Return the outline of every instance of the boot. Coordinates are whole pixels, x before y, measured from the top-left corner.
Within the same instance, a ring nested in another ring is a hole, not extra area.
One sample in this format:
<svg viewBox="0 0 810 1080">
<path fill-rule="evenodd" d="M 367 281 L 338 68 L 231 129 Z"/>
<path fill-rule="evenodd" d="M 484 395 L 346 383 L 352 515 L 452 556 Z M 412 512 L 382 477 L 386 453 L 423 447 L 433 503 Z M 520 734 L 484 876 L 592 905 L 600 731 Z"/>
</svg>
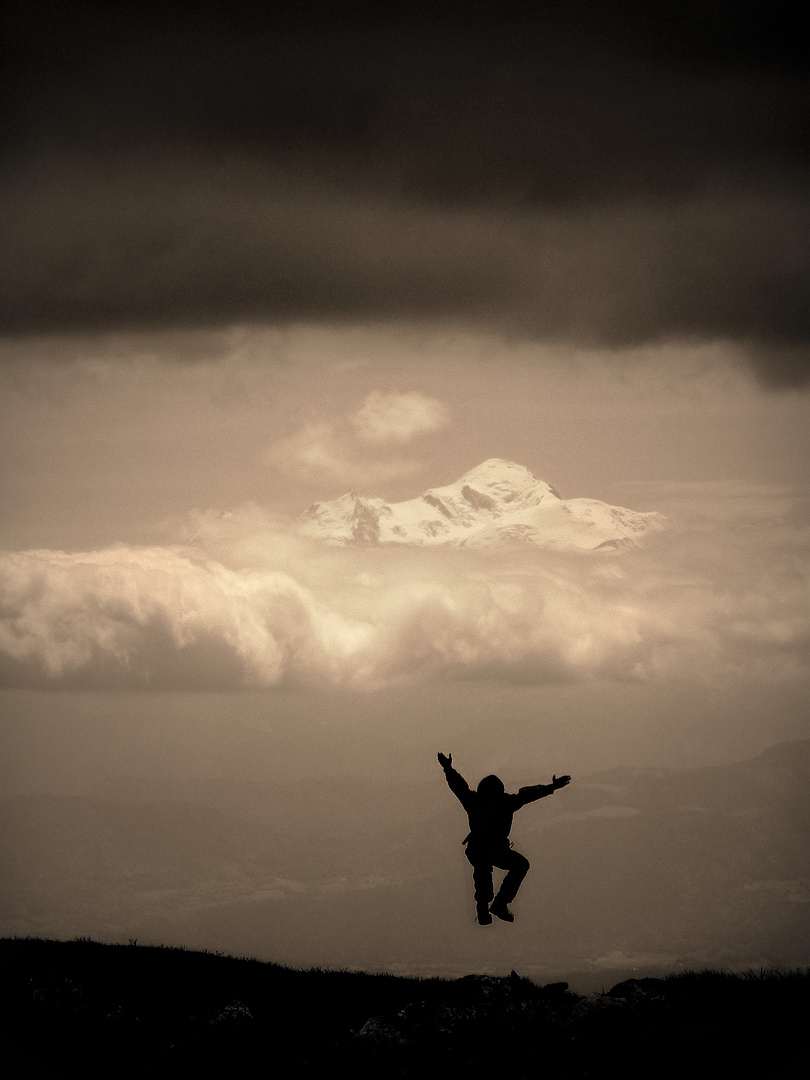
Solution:
<svg viewBox="0 0 810 1080">
<path fill-rule="evenodd" d="M 477 921 L 479 925 L 488 925 L 492 923 L 492 918 L 488 906 L 485 904 L 479 904 L 477 907 Z"/>
<path fill-rule="evenodd" d="M 506 902 L 496 897 L 489 909 L 490 913 L 501 920 L 510 923 L 514 922 L 514 916 L 507 905 Z"/>
</svg>

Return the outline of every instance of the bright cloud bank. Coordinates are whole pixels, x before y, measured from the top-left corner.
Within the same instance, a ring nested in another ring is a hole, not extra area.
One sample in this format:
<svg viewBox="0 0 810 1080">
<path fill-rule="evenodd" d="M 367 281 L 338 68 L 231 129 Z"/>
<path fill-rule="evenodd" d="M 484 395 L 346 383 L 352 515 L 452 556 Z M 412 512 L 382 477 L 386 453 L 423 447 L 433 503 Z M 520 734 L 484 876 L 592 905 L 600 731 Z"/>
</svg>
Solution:
<svg viewBox="0 0 810 1080">
<path fill-rule="evenodd" d="M 205 688 L 321 686 L 373 689 L 423 679 L 485 678 L 534 683 L 595 679 L 640 680 L 683 678 L 720 683 L 741 674 L 776 680 L 806 677 L 810 634 L 810 593 L 807 561 L 795 536 L 751 530 L 746 535 L 718 532 L 661 536 L 649 549 L 618 556 L 519 550 L 492 553 L 398 549 L 347 551 L 270 534 L 218 543 L 209 537 L 204 550 L 117 547 L 83 554 L 43 550 L 0 554 L 0 673 L 6 686 L 96 686 Z"/>
</svg>

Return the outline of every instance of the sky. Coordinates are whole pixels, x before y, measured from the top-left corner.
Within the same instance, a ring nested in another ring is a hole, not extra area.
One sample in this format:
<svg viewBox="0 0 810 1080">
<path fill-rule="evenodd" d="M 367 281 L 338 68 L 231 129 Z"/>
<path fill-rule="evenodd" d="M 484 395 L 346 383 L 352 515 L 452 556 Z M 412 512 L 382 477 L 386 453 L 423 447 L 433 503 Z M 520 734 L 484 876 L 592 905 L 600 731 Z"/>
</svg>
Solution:
<svg viewBox="0 0 810 1080">
<path fill-rule="evenodd" d="M 497 769 L 523 783 L 624 763 L 677 768 L 741 760 L 781 740 L 807 738 L 810 367 L 808 308 L 807 63 L 785 7 L 761 3 L 593 4 L 499 4 L 385 5 L 385 11 L 312 1 L 289 13 L 273 5 L 9 4 L 4 14 L 4 124 L 0 189 L 6 232 L 0 251 L 0 506 L 0 648 L 7 790 L 72 790 L 127 773 L 262 777 L 365 774 L 397 781 L 428 778 L 440 749 L 482 774 Z M 666 514 L 672 526 L 637 552 L 594 558 L 524 549 L 487 552 L 330 549 L 294 536 L 293 521 L 312 503 L 351 491 L 396 501 L 453 481 L 490 456 L 521 463 L 564 495 Z M 255 759 L 257 730 L 268 757 Z"/>
</svg>

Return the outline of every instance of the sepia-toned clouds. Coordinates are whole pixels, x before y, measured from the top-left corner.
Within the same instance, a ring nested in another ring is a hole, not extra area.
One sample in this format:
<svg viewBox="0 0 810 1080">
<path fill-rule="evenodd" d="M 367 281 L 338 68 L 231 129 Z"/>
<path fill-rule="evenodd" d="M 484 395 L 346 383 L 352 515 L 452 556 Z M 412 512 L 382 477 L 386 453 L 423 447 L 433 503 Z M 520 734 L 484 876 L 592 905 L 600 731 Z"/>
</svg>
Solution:
<svg viewBox="0 0 810 1080">
<path fill-rule="evenodd" d="M 10 335 L 299 322 L 448 321 L 514 337 L 609 348 L 667 341 L 734 342 L 744 364 L 768 387 L 801 386 L 808 379 L 808 201 L 805 124 L 808 84 L 791 17 L 773 6 L 754 1 L 731 20 L 724 5 L 646 5 L 643 13 L 621 5 L 607 17 L 585 4 L 540 5 L 530 13 L 503 4 L 372 11 L 342 7 L 339 20 L 319 5 L 289 14 L 262 6 L 248 17 L 214 3 L 180 13 L 74 10 L 70 19 L 39 19 L 17 4 L 9 21 L 7 160 L 0 187 L 8 228 L 0 258 L 0 330 Z"/>
<path fill-rule="evenodd" d="M 304 544 L 276 531 L 253 535 L 257 517 L 251 511 L 244 521 L 209 518 L 199 548 L 120 548 L 72 554 L 50 551 L 4 553 L 0 571 L 2 669 L 6 685 L 39 686 L 229 688 L 294 686 L 372 689 L 436 679 L 484 678 L 534 684 L 600 679 L 641 682 L 684 678 L 720 686 L 741 676 L 780 681 L 806 677 L 810 626 L 810 577 L 805 559 L 807 529 L 761 524 L 743 531 L 721 526 L 714 533 L 677 531 L 625 556 L 563 555 L 524 548 L 489 554 L 392 548 L 360 551 Z"/>
<path fill-rule="evenodd" d="M 358 485 L 379 483 L 413 474 L 421 465 L 415 457 L 402 457 L 398 451 L 417 437 L 440 430 L 450 423 L 450 411 L 439 401 L 415 391 L 404 393 L 371 391 L 353 414 L 305 422 L 295 433 L 274 443 L 267 451 L 267 461 L 281 471 L 308 481 L 331 481 L 354 488 Z"/>
<path fill-rule="evenodd" d="M 807 265 L 802 237 L 808 233 L 808 204 L 794 192 L 706 185 L 666 199 L 603 200 L 569 208 L 542 204 L 449 206 L 372 192 L 362 194 L 318 179 L 306 182 L 260 162 L 225 157 L 212 179 L 208 161 L 189 162 L 163 157 L 59 161 L 7 184 L 2 195 L 10 221 L 4 249 L 2 328 L 11 333 L 184 325 L 216 327 L 238 322 L 445 320 L 529 339 L 617 347 L 679 339 L 736 342 L 763 382 L 775 386 L 801 385 L 805 365 Z"/>
<path fill-rule="evenodd" d="M 448 425 L 450 421 L 449 410 L 438 400 L 429 398 L 418 392 L 384 394 L 373 390 L 365 399 L 350 421 L 360 441 L 376 447 L 388 445 L 401 445 L 409 442 L 418 435 L 438 430 Z"/>
</svg>

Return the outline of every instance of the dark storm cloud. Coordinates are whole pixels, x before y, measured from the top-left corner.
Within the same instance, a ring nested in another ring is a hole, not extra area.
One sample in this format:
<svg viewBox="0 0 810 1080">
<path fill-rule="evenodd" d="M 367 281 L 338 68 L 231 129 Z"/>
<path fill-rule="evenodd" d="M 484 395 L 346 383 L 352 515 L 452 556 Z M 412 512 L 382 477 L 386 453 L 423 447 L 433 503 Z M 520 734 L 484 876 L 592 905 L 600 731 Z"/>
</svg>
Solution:
<svg viewBox="0 0 810 1080">
<path fill-rule="evenodd" d="M 210 5 L 160 18 L 113 9 L 90 20 L 55 4 L 52 23 L 15 12 L 6 81 L 11 98 L 2 191 L 12 228 L 4 248 L 2 328 L 9 332 L 312 318 L 449 317 L 587 344 L 624 344 L 670 337 L 731 338 L 744 344 L 763 382 L 798 385 L 808 373 L 806 127 L 807 81 L 791 31 L 758 5 L 734 6 L 734 24 L 722 21 L 722 5 L 651 7 L 642 19 L 617 6 L 611 17 L 596 18 L 586 5 L 549 5 L 529 23 L 507 3 L 496 21 L 487 5 L 450 5 L 431 23 L 419 5 L 373 17 L 357 6 L 310 4 L 282 20 Z"/>
</svg>

